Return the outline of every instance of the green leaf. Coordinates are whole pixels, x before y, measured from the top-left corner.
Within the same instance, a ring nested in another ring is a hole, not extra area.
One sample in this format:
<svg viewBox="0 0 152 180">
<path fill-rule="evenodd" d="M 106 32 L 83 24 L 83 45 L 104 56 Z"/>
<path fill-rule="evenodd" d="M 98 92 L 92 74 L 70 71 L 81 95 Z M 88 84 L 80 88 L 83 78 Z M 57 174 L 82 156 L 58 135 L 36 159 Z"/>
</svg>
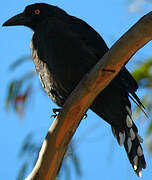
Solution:
<svg viewBox="0 0 152 180">
<path fill-rule="evenodd" d="M 25 105 L 24 107 L 25 102 L 29 96 L 30 93 L 29 93 L 32 88 L 31 87 L 31 83 L 28 81 L 32 81 L 31 80 L 35 75 L 35 71 L 31 71 L 27 73 L 19 79 L 17 80 L 13 80 L 10 84 L 8 90 L 9 88 L 7 95 L 5 103 L 6 110 L 8 111 L 10 107 L 10 103 L 12 105 L 15 111 L 20 116 L 18 117 L 22 117 L 24 111 Z M 20 97 L 26 97 L 21 100 L 25 99 L 23 100 L 25 101 L 20 101 L 20 104 L 18 100 L 22 98 Z M 23 89 L 25 82 L 27 87 L 26 88 L 23 92 Z M 28 86 L 27 83 L 26 83 L 27 81 L 28 82 Z"/>
<path fill-rule="evenodd" d="M 20 78 L 20 81 L 24 82 L 30 79 L 36 75 L 36 72 L 34 71 L 29 71 L 29 72 L 25 74 L 25 75 Z"/>
<path fill-rule="evenodd" d="M 15 84 L 15 82 L 14 81 L 10 83 L 8 93 L 5 104 L 6 104 L 6 108 L 8 109 L 11 101 L 12 100 L 13 92 Z"/>
<path fill-rule="evenodd" d="M 22 81 L 16 80 L 15 80 L 11 82 L 8 89 L 9 89 L 8 92 L 5 103 L 6 110 L 8 110 L 10 106 L 10 105 L 13 101 L 16 96 L 18 95 L 22 85 Z"/>
<path fill-rule="evenodd" d="M 32 138 L 33 140 L 34 133 L 32 132 L 28 134 L 23 141 L 23 144 L 20 151 L 19 156 L 20 157 L 22 157 L 25 153 L 29 151 L 29 147 L 31 143 Z"/>
<path fill-rule="evenodd" d="M 24 163 L 23 166 L 22 166 L 17 178 L 17 180 L 23 180 L 27 171 L 28 165 L 27 163 Z"/>
<path fill-rule="evenodd" d="M 149 136 L 152 132 L 152 120 L 147 130 L 147 136 Z"/>
<path fill-rule="evenodd" d="M 10 65 L 9 70 L 12 71 L 14 70 L 19 66 L 25 62 L 29 61 L 30 60 L 31 62 L 31 56 L 24 56 L 18 59 Z"/>
<path fill-rule="evenodd" d="M 77 155 L 75 154 L 73 154 L 72 157 L 73 161 L 72 161 L 74 165 L 76 172 L 80 177 L 82 173 L 82 171 L 81 173 L 80 162 Z"/>
<path fill-rule="evenodd" d="M 147 60 L 145 60 L 147 61 L 143 63 L 138 66 L 132 73 L 133 77 L 137 80 L 135 81 L 139 81 L 145 78 L 151 78 L 151 74 L 152 62 L 152 58 L 151 58 Z"/>
</svg>

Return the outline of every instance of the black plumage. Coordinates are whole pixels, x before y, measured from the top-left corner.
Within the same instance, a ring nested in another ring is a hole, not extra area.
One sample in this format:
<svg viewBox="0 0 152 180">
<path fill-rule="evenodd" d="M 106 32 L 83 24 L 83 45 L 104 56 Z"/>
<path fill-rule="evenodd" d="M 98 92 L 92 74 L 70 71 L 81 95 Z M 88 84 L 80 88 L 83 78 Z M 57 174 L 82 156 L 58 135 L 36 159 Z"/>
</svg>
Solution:
<svg viewBox="0 0 152 180">
<path fill-rule="evenodd" d="M 4 26 L 23 25 L 27 26 L 33 30 L 34 34 L 31 43 L 31 52 L 34 63 L 42 85 L 48 95 L 57 105 L 62 107 L 66 99 L 82 78 L 100 59 L 108 50 L 108 48 L 101 36 L 90 26 L 82 20 L 75 17 L 71 16 L 61 9 L 55 6 L 42 3 L 38 3 L 26 7 L 23 13 L 13 17 L 3 24 Z M 131 95 L 135 98 L 136 103 L 140 106 L 142 105 L 139 99 L 135 93 L 138 87 L 137 83 L 125 67 L 124 67 L 111 83 L 99 94 L 90 108 L 94 112 L 110 124 L 114 135 L 117 139 L 120 145 L 124 144 L 129 160 L 138 176 L 141 176 L 141 170 L 146 167 L 146 164 L 140 143 L 142 140 L 138 134 L 138 131 L 131 117 L 131 105 L 128 97 Z"/>
</svg>

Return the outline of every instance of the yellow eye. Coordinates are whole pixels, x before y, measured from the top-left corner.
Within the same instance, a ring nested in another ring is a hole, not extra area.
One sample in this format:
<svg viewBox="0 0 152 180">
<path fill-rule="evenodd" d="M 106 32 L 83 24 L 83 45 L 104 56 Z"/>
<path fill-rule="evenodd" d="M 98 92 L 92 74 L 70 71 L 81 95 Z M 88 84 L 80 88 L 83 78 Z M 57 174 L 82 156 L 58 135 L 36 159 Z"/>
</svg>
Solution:
<svg viewBox="0 0 152 180">
<path fill-rule="evenodd" d="M 38 14 L 36 15 L 40 14 L 40 10 L 38 9 L 36 9 L 35 12 L 35 14 Z"/>
</svg>

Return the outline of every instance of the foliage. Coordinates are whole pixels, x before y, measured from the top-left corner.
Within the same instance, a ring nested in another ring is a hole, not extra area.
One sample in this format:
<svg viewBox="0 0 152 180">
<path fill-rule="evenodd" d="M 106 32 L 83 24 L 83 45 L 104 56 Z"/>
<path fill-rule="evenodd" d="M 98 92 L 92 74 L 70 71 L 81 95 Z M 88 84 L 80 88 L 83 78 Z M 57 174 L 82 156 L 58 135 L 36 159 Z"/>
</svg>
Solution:
<svg viewBox="0 0 152 180">
<path fill-rule="evenodd" d="M 33 76 L 35 76 L 35 71 L 32 70 L 22 76 L 18 79 L 12 80 L 9 84 L 9 89 L 7 94 L 5 103 L 6 107 L 7 112 L 10 108 L 14 108 L 13 109 L 19 117 L 23 117 L 25 112 L 26 108 L 25 104 L 27 103 L 30 96 L 33 95 L 32 91 L 34 84 L 34 83 L 30 82 L 34 80 Z M 30 167 L 34 167 L 35 163 L 36 163 L 41 146 L 41 144 L 36 142 L 33 137 L 37 135 L 33 132 L 29 134 L 28 134 L 26 138 L 24 140 L 19 154 L 19 158 L 21 159 L 25 159 L 22 165 L 18 174 L 17 180 L 23 180 L 27 174 L 30 169 Z M 76 153 L 74 150 L 74 140 L 72 140 L 64 157 L 64 160 L 61 167 L 60 172 L 56 180 L 60 180 L 63 175 L 65 176 L 67 180 L 69 179 L 70 180 L 71 178 L 71 164 L 74 169 L 77 175 L 80 176 L 81 174 L 81 170 L 79 162 L 80 162 Z M 19 67 L 30 60 L 31 62 L 31 57 L 27 56 L 25 56 L 17 60 L 10 65 L 10 71 L 14 71 Z"/>
<path fill-rule="evenodd" d="M 13 108 L 20 118 L 21 117 L 24 115 L 25 108 L 25 105 L 27 101 L 29 96 L 30 96 L 32 88 L 33 88 L 32 85 L 34 83 L 31 83 L 32 78 L 35 76 L 35 71 L 32 70 L 30 71 L 24 75 L 17 79 L 13 80 L 9 83 L 8 91 L 5 103 L 6 107 L 6 110 L 9 111 L 11 105 Z M 13 71 L 17 70 L 15 69 L 20 66 L 24 63 L 30 60 L 31 62 L 31 57 L 27 56 L 25 56 L 17 60 L 11 64 L 9 70 Z"/>
<path fill-rule="evenodd" d="M 132 74 L 138 83 L 139 84 L 142 86 L 151 88 L 152 86 L 152 58 L 149 59 L 144 62 L 139 64 L 136 69 L 132 72 Z"/>
<path fill-rule="evenodd" d="M 142 63 L 139 64 L 133 72 L 132 74 L 140 86 L 141 87 L 143 88 L 144 94 L 142 96 L 141 100 L 143 104 L 144 104 L 146 108 L 147 114 L 152 114 L 152 81 L 152 58 L 151 58 L 149 59 L 148 59 Z M 150 153 L 152 153 L 152 145 L 151 141 L 152 129 L 152 120 L 150 116 L 149 126 L 147 127 L 147 131 L 146 135 L 147 135 L 146 141 L 147 147 Z M 135 111 L 136 117 L 138 117 L 140 116 L 140 112 L 141 112 L 138 107 L 137 109 L 136 107 L 136 113 Z"/>
<path fill-rule="evenodd" d="M 34 140 L 35 133 L 31 132 L 33 133 L 28 134 L 26 138 L 24 140 L 19 154 L 19 158 L 22 159 L 24 158 L 25 159 L 21 167 L 18 175 L 17 180 L 23 180 L 27 175 L 31 167 L 35 167 L 34 166 L 38 158 L 38 154 L 40 150 L 42 144 L 36 143 L 36 140 Z M 72 141 L 69 146 L 65 155 L 64 158 L 60 171 L 57 178 L 55 179 L 60 180 L 64 175 L 66 180 L 70 180 L 71 178 L 71 164 L 73 168 L 74 166 L 74 170 L 78 176 L 81 176 L 82 173 L 81 172 L 80 162 L 78 157 L 75 151 L 74 150 L 74 141 Z"/>
</svg>

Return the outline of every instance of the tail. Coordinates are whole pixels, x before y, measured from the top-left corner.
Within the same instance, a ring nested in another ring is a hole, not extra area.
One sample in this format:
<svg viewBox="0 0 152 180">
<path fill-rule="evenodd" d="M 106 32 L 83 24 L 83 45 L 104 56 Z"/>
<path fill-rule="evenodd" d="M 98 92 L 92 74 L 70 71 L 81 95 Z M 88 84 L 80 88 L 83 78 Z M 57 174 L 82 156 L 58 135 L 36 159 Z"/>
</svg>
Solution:
<svg viewBox="0 0 152 180">
<path fill-rule="evenodd" d="M 128 113 L 126 118 L 125 127 L 124 131 L 119 131 L 119 129 L 114 127 L 112 127 L 112 131 L 118 142 L 120 146 L 121 146 L 123 143 L 129 160 L 134 170 L 138 176 L 138 177 L 142 177 L 142 169 L 144 169 L 146 168 L 146 164 L 145 159 L 144 157 L 142 148 L 140 143 L 144 142 L 143 141 L 143 139 L 139 136 L 137 128 L 133 121 L 131 117 L 131 111 L 129 107 L 127 106 L 126 105 L 126 109 Z"/>
</svg>

